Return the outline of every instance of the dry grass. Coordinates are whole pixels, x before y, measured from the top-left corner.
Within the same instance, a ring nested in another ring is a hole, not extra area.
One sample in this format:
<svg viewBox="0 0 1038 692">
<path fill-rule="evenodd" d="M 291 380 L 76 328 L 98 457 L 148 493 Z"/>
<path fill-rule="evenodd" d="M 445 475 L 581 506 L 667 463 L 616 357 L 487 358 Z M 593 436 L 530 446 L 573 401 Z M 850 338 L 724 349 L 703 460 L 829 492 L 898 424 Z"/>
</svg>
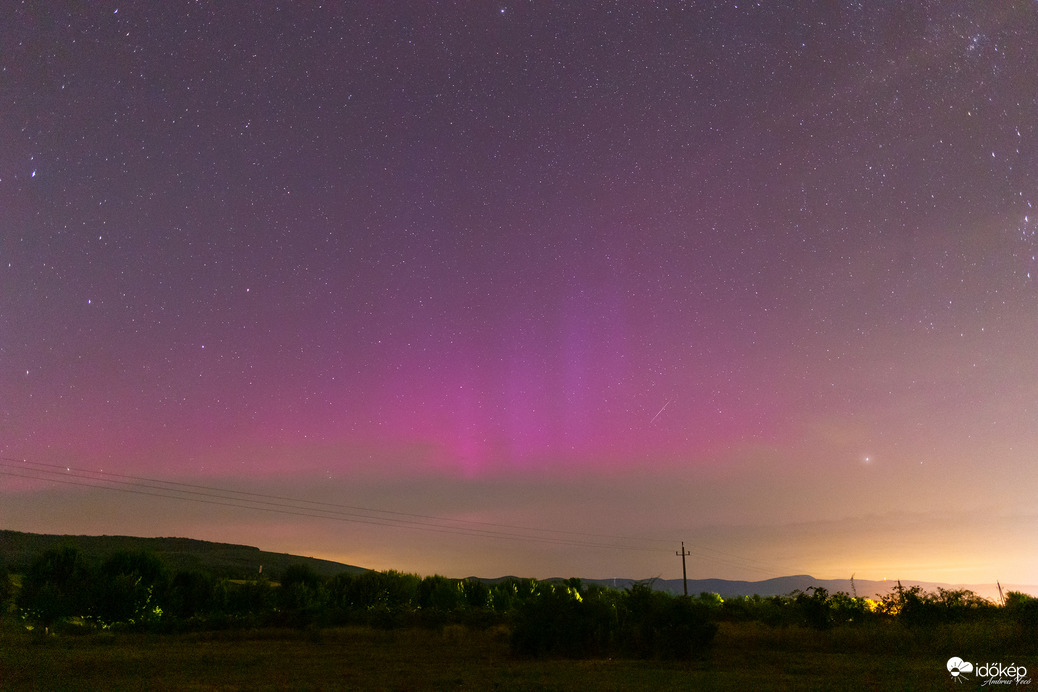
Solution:
<svg viewBox="0 0 1038 692">
<path fill-rule="evenodd" d="M 753 625 L 723 625 L 710 654 L 692 662 L 519 660 L 509 656 L 507 629 L 471 630 L 454 624 L 442 630 L 346 628 L 309 631 L 271 629 L 171 635 L 107 634 L 44 637 L 9 628 L 0 632 L 0 689 L 9 690 L 492 690 L 628 690 L 747 689 L 907 690 L 943 687 L 950 681 L 943 664 L 952 655 L 970 656 L 973 652 L 916 646 L 904 640 L 905 633 L 857 630 L 824 633 L 795 629 L 776 629 Z M 1015 661 L 1028 666 L 1026 655 Z"/>
</svg>

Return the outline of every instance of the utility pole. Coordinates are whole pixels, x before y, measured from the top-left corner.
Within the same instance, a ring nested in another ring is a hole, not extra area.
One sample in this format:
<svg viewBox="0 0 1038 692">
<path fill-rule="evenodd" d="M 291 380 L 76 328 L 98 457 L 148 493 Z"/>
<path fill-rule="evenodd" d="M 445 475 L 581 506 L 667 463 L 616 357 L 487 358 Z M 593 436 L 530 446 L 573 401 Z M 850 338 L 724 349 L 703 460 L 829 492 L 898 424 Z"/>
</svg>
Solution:
<svg viewBox="0 0 1038 692">
<path fill-rule="evenodd" d="M 687 584 L 687 574 L 685 557 L 691 555 L 691 553 L 685 550 L 684 544 L 682 540 L 681 547 L 681 551 L 674 554 L 681 556 L 682 558 L 683 578 L 684 594 L 687 598 L 688 595 Z"/>
</svg>

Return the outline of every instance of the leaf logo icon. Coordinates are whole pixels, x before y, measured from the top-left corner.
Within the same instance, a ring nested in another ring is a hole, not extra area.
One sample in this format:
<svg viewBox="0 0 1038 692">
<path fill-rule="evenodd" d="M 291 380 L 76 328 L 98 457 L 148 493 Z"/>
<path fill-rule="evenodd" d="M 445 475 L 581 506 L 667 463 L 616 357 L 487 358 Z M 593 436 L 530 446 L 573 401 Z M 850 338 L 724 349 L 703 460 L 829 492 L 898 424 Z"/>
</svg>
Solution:
<svg viewBox="0 0 1038 692">
<path fill-rule="evenodd" d="M 972 673 L 974 669 L 973 664 L 958 657 L 952 657 L 947 662 L 946 667 L 952 677 L 961 682 L 965 673 Z"/>
</svg>

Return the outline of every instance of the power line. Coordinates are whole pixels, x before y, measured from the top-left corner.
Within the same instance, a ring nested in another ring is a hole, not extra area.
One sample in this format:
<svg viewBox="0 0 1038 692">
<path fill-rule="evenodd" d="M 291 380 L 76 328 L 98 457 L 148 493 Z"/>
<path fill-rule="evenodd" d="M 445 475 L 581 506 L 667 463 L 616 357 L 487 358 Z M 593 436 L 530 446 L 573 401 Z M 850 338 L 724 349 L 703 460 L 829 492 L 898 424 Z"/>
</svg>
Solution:
<svg viewBox="0 0 1038 692">
<path fill-rule="evenodd" d="M 422 530 L 476 537 L 531 541 L 583 547 L 658 552 L 655 548 L 627 544 L 607 543 L 603 540 L 631 541 L 629 537 L 611 536 L 526 527 L 522 527 L 394 512 L 364 508 L 348 508 L 355 510 L 376 513 L 383 512 L 416 518 L 408 519 L 372 516 L 344 511 L 334 504 L 244 492 L 137 477 L 127 477 L 135 480 L 119 480 L 105 476 L 125 476 L 38 463 L 46 469 L 23 465 L 37 462 L 16 462 L 22 465 L 12 464 L 10 459 L 3 459 L 0 466 L 30 473 L 20 473 L 9 470 L 0 470 L 0 474 L 48 482 L 55 482 L 171 499 L 186 500 L 206 504 L 258 510 L 314 518 L 382 526 Z M 594 537 L 605 539 L 598 541 L 541 535 L 536 533 Z M 165 485 L 203 488 L 207 490 L 183 490 Z M 479 526 L 508 527 L 514 531 L 487 529 Z M 335 508 L 306 507 L 299 504 L 314 504 Z M 236 497 L 236 495 L 247 495 L 253 497 Z"/>
<path fill-rule="evenodd" d="M 651 541 L 663 544 L 668 542 L 660 539 L 634 537 L 570 531 L 561 529 L 537 528 L 473 520 L 459 519 L 355 506 L 237 490 L 100 471 L 0 457 L 0 466 L 19 465 L 15 467 L 46 473 L 59 473 L 63 475 L 82 474 L 74 477 L 89 478 L 103 482 L 124 483 L 168 490 L 172 492 L 224 497 L 243 496 L 242 501 L 277 504 L 273 501 L 311 505 L 317 508 L 328 507 L 337 512 L 346 510 L 376 514 L 392 515 L 384 519 L 393 522 L 407 522 L 394 517 L 406 517 L 412 519 L 498 529 L 539 532 L 600 539 L 632 541 Z M 130 480 L 126 481 L 109 480 L 117 478 Z M 261 498 L 256 501 L 248 498 Z M 194 490 L 179 490 L 185 488 Z"/>
<path fill-rule="evenodd" d="M 450 534 L 487 539 L 512 540 L 600 549 L 662 553 L 666 541 L 662 539 L 581 532 L 442 517 L 318 501 L 164 480 L 5 457 L 0 457 L 0 475 L 170 499 L 311 518 Z M 721 564 L 762 573 L 775 574 L 779 572 L 761 562 L 711 548 L 690 546 L 688 552 Z M 652 543 L 660 544 L 660 548 L 650 547 Z"/>
</svg>

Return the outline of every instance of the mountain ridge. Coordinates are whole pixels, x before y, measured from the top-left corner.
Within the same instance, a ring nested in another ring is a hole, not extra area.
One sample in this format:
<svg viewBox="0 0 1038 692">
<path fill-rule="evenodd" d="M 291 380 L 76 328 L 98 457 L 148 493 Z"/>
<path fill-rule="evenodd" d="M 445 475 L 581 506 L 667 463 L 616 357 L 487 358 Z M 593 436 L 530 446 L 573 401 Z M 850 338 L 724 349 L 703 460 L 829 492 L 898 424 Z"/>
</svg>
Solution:
<svg viewBox="0 0 1038 692">
<path fill-rule="evenodd" d="M 688 595 L 697 595 L 701 593 L 715 593 L 724 598 L 755 595 L 764 597 L 788 595 L 795 591 L 806 591 L 811 588 L 824 588 L 830 593 L 842 592 L 855 596 L 879 600 L 897 587 L 899 580 L 821 579 L 806 575 L 793 575 L 754 581 L 715 579 L 688 579 Z M 979 584 L 934 582 L 911 579 L 900 579 L 902 587 L 920 586 L 924 591 L 935 592 L 939 589 L 952 590 L 966 589 L 997 603 L 1003 595 L 1011 591 L 1016 591 L 1038 596 L 1038 585 L 1001 584 L 1001 595 L 998 583 Z M 684 593 L 683 579 L 654 579 L 654 588 L 674 594 Z M 593 583 L 620 588 L 625 588 L 637 580 L 612 579 L 584 579 L 585 583 Z"/>
<path fill-rule="evenodd" d="M 145 550 L 158 554 L 172 569 L 208 571 L 216 577 L 238 579 L 254 578 L 264 573 L 275 577 L 291 564 L 307 564 L 318 574 L 328 577 L 344 572 L 359 573 L 369 571 L 361 567 L 318 558 L 264 551 L 258 547 L 178 537 L 91 536 L 85 535 L 45 534 L 0 530 L 0 563 L 6 564 L 9 570 L 16 572 L 26 570 L 34 557 L 48 549 L 71 545 L 78 549 L 88 563 L 99 563 L 112 552 Z"/>
<path fill-rule="evenodd" d="M 72 545 L 81 551 L 88 562 L 99 563 L 110 553 L 123 550 L 146 550 L 156 553 L 173 569 L 194 569 L 207 571 L 218 577 L 237 579 L 254 578 L 262 574 L 275 578 L 291 564 L 306 564 L 326 578 L 343 572 L 359 574 L 370 570 L 363 567 L 318 558 L 266 551 L 257 547 L 180 537 L 93 536 L 86 535 L 40 534 L 0 529 L 0 562 L 14 572 L 24 572 L 37 555 L 50 548 Z M 887 594 L 898 585 L 896 580 L 824 579 L 802 574 L 755 581 L 716 579 L 688 579 L 688 594 L 715 593 L 724 598 L 739 596 L 784 596 L 798 590 L 805 591 L 812 587 L 877 599 Z M 618 578 L 580 578 L 583 583 L 623 589 L 640 582 L 650 582 L 654 588 L 674 594 L 684 593 L 683 579 L 635 579 Z M 918 585 L 926 591 L 968 589 L 995 602 L 1001 599 L 997 584 L 953 584 L 902 579 L 901 584 L 907 588 Z M 1038 596 L 1038 585 L 1001 584 L 1002 592 L 1018 591 Z M 504 576 L 494 578 L 470 577 L 490 584 L 514 577 Z M 540 581 L 566 581 L 564 577 L 554 577 Z"/>
</svg>

